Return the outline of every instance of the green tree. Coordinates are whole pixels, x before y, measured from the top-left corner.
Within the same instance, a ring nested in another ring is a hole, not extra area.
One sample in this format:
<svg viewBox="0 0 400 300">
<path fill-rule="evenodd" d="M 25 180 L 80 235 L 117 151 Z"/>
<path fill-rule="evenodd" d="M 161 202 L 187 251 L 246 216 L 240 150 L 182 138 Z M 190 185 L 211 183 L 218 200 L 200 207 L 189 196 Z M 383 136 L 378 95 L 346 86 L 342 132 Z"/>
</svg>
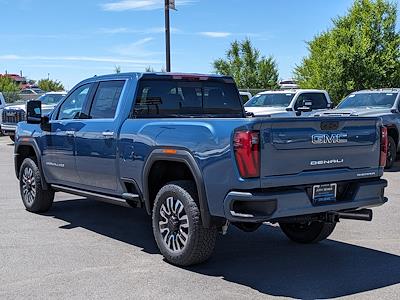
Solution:
<svg viewBox="0 0 400 300">
<path fill-rule="evenodd" d="M 5 92 L 3 93 L 12 92 L 17 92 L 19 91 L 19 87 L 17 85 L 14 80 L 7 76 L 1 76 L 0 74 L 0 92 Z"/>
<path fill-rule="evenodd" d="M 51 91 L 62 91 L 64 90 L 64 86 L 63 85 L 60 81 L 48 79 L 42 79 L 38 81 L 38 87 L 44 91 L 48 92 Z"/>
<path fill-rule="evenodd" d="M 249 39 L 244 39 L 246 40 L 232 42 L 230 48 L 226 53 L 226 58 L 221 58 L 214 61 L 213 64 L 214 71 L 219 74 L 228 75 L 232 76 L 235 80 L 239 88 L 266 89 L 276 89 L 278 86 L 278 76 L 279 78 L 276 62 L 272 56 L 266 57 L 261 55 L 259 50 L 254 47 Z"/>
<path fill-rule="evenodd" d="M 15 101 L 19 99 L 18 92 L 19 92 L 19 88 L 17 84 L 16 84 L 14 80 L 7 76 L 0 76 L 0 91 L 3 95 L 6 101 L 6 102 L 10 103 Z"/>
<path fill-rule="evenodd" d="M 302 88 L 317 88 L 326 89 L 336 103 L 352 91 L 364 89 L 387 87 L 400 87 L 400 35 L 396 28 L 397 11 L 396 4 L 385 0 L 356 0 L 346 15 L 333 20 L 333 28 L 318 35 L 308 43 L 309 53 L 295 69 L 295 77 Z"/>
<path fill-rule="evenodd" d="M 155 72 L 153 68 L 151 66 L 147 66 L 145 69 L 145 72 L 150 72 L 151 73 Z"/>
</svg>

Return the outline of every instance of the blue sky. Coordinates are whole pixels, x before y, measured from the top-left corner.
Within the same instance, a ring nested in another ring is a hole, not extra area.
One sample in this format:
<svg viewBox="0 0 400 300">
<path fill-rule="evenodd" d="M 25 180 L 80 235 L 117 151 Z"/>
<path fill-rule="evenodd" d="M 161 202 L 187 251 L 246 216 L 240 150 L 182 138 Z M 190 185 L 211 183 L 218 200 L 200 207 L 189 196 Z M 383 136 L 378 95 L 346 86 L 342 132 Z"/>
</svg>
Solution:
<svg viewBox="0 0 400 300">
<path fill-rule="evenodd" d="M 113 73 L 115 65 L 120 65 L 123 72 L 134 71 L 143 71 L 147 65 L 158 71 L 165 65 L 162 0 L 21 0 L 0 0 L 0 15 L 2 26 L 0 26 L 0 72 L 18 73 L 21 69 L 24 75 L 33 79 L 47 78 L 49 72 L 50 78 L 61 80 L 68 90 L 81 80 L 94 75 Z M 274 55 L 278 64 L 281 79 L 290 77 L 293 69 L 307 53 L 305 41 L 312 39 L 315 35 L 331 26 L 331 19 L 346 12 L 353 0 L 289 0 L 283 1 L 267 0 L 176 0 L 178 11 L 171 11 L 172 41 L 172 70 L 182 72 L 197 72 L 208 73 L 212 71 L 212 60 L 222 57 L 233 40 L 250 37 L 256 47 L 265 55 Z"/>
</svg>

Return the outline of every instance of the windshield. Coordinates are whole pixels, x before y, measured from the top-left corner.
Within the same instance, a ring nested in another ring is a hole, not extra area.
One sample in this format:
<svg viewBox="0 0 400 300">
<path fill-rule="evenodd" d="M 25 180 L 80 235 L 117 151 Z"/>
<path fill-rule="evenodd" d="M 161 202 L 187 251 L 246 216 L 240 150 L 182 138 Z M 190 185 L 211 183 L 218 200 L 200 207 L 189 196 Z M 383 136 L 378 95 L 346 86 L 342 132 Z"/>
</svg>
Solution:
<svg viewBox="0 0 400 300">
<path fill-rule="evenodd" d="M 381 108 L 381 109 L 393 107 L 395 101 L 398 93 L 362 93 L 358 94 L 351 94 L 347 97 L 339 104 L 337 108 L 341 109 L 350 108 L 362 107 L 369 108 Z"/>
<path fill-rule="evenodd" d="M 49 105 L 57 104 L 64 96 L 63 94 L 46 94 L 48 95 L 44 95 L 38 98 L 42 103 L 42 104 Z"/>
<path fill-rule="evenodd" d="M 43 90 L 34 88 L 35 89 L 32 89 L 35 93 L 40 94 L 45 92 Z"/>
<path fill-rule="evenodd" d="M 245 107 L 288 107 L 293 98 L 295 94 L 293 93 L 272 93 L 270 94 L 265 94 L 257 95 L 250 100 L 245 104 Z"/>
</svg>

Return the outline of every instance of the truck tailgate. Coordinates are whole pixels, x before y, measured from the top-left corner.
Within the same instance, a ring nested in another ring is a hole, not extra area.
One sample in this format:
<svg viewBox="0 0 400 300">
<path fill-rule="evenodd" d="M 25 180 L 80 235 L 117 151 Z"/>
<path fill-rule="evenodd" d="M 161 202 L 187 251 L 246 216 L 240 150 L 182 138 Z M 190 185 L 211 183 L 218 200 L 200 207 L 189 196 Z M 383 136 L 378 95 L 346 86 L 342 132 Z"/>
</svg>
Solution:
<svg viewBox="0 0 400 300">
<path fill-rule="evenodd" d="M 292 177 L 296 179 L 284 185 L 299 184 L 305 184 L 311 181 L 306 179 L 313 177 L 314 183 L 317 176 L 319 182 L 327 182 L 340 179 L 340 174 L 347 174 L 342 180 L 350 179 L 349 177 L 361 178 L 365 176 L 378 176 L 379 171 L 380 147 L 380 119 L 374 118 L 331 118 L 309 118 L 299 119 L 295 122 L 287 119 L 279 119 L 262 124 L 260 132 L 262 144 L 261 151 L 261 183 L 262 187 L 274 185 L 273 182 L 278 183 L 278 176 L 285 176 L 286 180 Z"/>
</svg>

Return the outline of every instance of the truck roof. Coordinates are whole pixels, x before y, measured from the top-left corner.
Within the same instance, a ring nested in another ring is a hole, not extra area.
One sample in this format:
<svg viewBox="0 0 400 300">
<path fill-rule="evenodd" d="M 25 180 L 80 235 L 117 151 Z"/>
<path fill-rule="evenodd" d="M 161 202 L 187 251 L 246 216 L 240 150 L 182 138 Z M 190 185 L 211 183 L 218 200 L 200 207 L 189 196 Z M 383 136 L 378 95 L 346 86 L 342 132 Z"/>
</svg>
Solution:
<svg viewBox="0 0 400 300">
<path fill-rule="evenodd" d="M 278 90 L 264 91 L 257 94 L 261 94 L 282 93 L 290 93 L 295 94 L 299 92 L 320 92 L 324 93 L 326 92 L 325 90 L 311 89 L 284 89 L 282 90 Z"/>
<path fill-rule="evenodd" d="M 232 79 L 232 77 L 223 75 L 213 74 L 186 73 L 176 73 L 156 72 L 129 72 L 125 73 L 118 73 L 98 76 L 94 76 L 83 81 L 83 82 L 96 80 L 107 79 L 130 78 L 139 80 L 140 78 L 147 77 L 151 78 L 162 77 L 171 76 L 169 77 L 196 78 L 204 78 L 227 79 Z"/>
<path fill-rule="evenodd" d="M 394 92 L 398 93 L 400 92 L 400 88 L 382 88 L 378 89 L 374 89 L 364 90 L 356 91 L 350 94 L 354 94 L 371 93 L 383 93 Z"/>
</svg>

